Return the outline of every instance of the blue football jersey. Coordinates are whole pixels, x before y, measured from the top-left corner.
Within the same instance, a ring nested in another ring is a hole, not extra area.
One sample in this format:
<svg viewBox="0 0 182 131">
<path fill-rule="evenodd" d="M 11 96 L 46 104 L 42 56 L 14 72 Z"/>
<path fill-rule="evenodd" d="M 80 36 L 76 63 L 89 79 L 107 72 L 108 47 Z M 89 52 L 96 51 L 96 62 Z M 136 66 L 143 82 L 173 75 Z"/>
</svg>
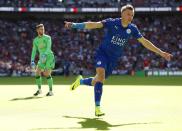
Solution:
<svg viewBox="0 0 182 131">
<path fill-rule="evenodd" d="M 123 27 L 121 23 L 121 18 L 117 18 L 113 19 L 114 18 L 110 18 L 100 21 L 104 24 L 103 25 L 105 29 L 106 27 L 107 31 L 104 36 L 103 40 L 100 46 L 99 47 L 99 51 L 103 52 L 108 58 L 108 59 L 112 61 L 116 61 L 122 54 L 123 53 L 123 49 L 128 43 L 129 38 L 133 37 L 137 39 L 142 37 L 142 35 L 139 31 L 135 24 L 130 23 L 128 26 L 129 27 Z"/>
</svg>

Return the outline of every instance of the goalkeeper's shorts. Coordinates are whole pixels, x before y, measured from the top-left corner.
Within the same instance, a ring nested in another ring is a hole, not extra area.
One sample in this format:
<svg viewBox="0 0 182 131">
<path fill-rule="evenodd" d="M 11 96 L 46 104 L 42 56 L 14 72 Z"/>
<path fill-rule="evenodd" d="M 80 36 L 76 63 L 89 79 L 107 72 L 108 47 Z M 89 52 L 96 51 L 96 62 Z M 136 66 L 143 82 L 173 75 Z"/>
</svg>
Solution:
<svg viewBox="0 0 182 131">
<path fill-rule="evenodd" d="M 46 60 L 45 63 L 42 63 L 40 59 L 38 62 L 38 68 L 42 70 L 51 70 L 55 68 L 55 58 L 53 53 L 51 53 L 46 56 Z"/>
</svg>

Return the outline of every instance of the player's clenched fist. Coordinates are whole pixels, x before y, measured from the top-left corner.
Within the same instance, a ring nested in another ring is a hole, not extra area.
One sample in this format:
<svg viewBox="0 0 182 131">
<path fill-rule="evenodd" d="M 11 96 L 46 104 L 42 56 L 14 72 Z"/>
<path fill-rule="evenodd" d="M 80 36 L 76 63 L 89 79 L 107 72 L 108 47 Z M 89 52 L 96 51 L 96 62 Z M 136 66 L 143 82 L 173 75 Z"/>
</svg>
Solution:
<svg viewBox="0 0 182 131">
<path fill-rule="evenodd" d="M 73 22 L 69 22 L 65 21 L 64 24 L 65 22 L 65 28 L 71 29 L 72 27 Z"/>
<path fill-rule="evenodd" d="M 170 61 L 173 56 L 172 54 L 166 52 L 162 52 L 160 55 L 168 61 Z"/>
</svg>

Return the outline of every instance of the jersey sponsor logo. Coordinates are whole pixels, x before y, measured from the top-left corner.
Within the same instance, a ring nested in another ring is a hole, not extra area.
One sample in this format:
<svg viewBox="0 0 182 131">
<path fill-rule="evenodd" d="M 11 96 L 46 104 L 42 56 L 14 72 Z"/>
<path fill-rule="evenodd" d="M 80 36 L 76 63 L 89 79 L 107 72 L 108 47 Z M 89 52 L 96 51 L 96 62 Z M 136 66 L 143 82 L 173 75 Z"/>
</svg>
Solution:
<svg viewBox="0 0 182 131">
<path fill-rule="evenodd" d="M 119 46 L 124 46 L 126 44 L 127 40 L 126 39 L 122 39 L 122 38 L 118 36 L 120 35 L 115 35 L 117 36 L 113 36 L 111 40 L 111 43 Z"/>
<path fill-rule="evenodd" d="M 101 65 L 103 63 L 101 61 L 97 61 L 97 65 Z"/>
<path fill-rule="evenodd" d="M 132 33 L 131 32 L 131 29 L 127 29 L 126 32 L 128 34 Z"/>
</svg>

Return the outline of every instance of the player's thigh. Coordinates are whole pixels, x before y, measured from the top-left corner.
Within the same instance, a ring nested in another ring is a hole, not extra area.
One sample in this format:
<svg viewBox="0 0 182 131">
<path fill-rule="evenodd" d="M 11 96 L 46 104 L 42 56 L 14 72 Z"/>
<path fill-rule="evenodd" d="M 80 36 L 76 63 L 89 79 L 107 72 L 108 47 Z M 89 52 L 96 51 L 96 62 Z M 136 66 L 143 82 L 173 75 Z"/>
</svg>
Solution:
<svg viewBox="0 0 182 131">
<path fill-rule="evenodd" d="M 45 68 L 45 64 L 43 63 L 39 60 L 37 66 L 42 72 Z"/>
<path fill-rule="evenodd" d="M 36 75 L 37 77 L 37 75 L 40 76 L 41 74 L 41 70 L 37 65 L 35 73 Z"/>
<path fill-rule="evenodd" d="M 49 54 L 51 55 L 48 55 L 48 57 L 46 61 L 45 69 L 47 70 L 51 70 L 55 68 L 55 59 L 53 54 Z"/>
<path fill-rule="evenodd" d="M 96 70 L 96 75 L 94 79 L 94 81 L 95 81 L 98 82 L 96 81 L 104 82 L 105 78 L 105 69 L 102 67 L 97 67 Z"/>
<path fill-rule="evenodd" d="M 107 66 L 107 61 L 105 57 L 103 56 L 98 56 L 95 61 L 96 73 L 95 78 L 94 76 L 94 81 L 99 81 L 103 82 L 105 79 L 105 70 Z"/>
</svg>

